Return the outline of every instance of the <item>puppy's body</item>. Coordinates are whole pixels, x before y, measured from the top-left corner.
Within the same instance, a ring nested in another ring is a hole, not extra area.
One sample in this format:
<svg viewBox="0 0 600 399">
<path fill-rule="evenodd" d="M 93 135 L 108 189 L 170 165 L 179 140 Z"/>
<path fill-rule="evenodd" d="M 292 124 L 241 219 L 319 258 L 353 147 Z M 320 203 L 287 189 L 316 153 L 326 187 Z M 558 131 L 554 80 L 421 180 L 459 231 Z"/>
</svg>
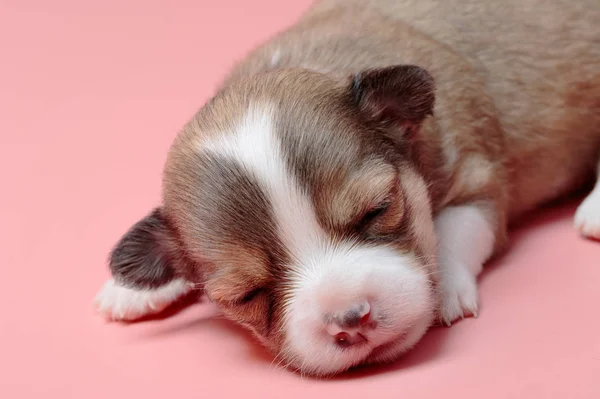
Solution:
<svg viewBox="0 0 600 399">
<path fill-rule="evenodd" d="M 293 26 L 250 54 L 229 75 L 218 94 L 188 123 L 175 142 L 165 168 L 164 203 L 123 237 L 111 257 L 114 278 L 98 296 L 100 308 L 114 318 L 131 319 L 160 309 L 197 285 L 231 318 L 250 328 L 262 342 L 294 367 L 313 374 L 334 374 L 358 363 L 392 360 L 415 344 L 436 317 L 449 324 L 458 317 L 478 312 L 476 277 L 485 262 L 505 246 L 507 226 L 533 207 L 571 192 L 600 171 L 600 7 L 595 0 L 462 1 L 326 0 L 317 3 Z M 584 235 L 600 238 L 600 190 L 598 186 L 577 211 L 576 226 Z"/>
<path fill-rule="evenodd" d="M 572 1 L 528 0 L 490 1 L 352 0 L 319 2 L 296 25 L 254 52 L 236 67 L 228 81 L 276 68 L 299 67 L 320 71 L 343 81 L 353 74 L 367 69 L 399 64 L 421 65 L 434 76 L 437 86 L 435 117 L 424 129 L 443 150 L 443 181 L 434 183 L 437 189 L 452 180 L 454 187 L 445 187 L 445 194 L 433 196 L 438 209 L 453 202 L 461 202 L 475 191 L 461 185 L 479 165 L 469 163 L 469 154 L 484 156 L 499 169 L 492 179 L 510 199 L 505 208 L 512 219 L 535 206 L 569 192 L 591 177 L 597 162 L 600 142 L 600 7 L 595 0 Z"/>
</svg>

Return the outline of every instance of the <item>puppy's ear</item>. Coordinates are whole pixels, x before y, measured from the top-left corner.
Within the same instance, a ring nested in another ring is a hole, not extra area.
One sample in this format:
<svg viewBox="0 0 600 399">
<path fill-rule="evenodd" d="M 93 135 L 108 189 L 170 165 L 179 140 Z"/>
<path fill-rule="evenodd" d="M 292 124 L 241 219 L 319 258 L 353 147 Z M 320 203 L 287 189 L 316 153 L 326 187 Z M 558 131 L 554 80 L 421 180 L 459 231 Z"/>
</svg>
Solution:
<svg viewBox="0 0 600 399">
<path fill-rule="evenodd" d="M 383 127 L 399 128 L 405 134 L 410 134 L 415 132 L 426 117 L 433 114 L 435 99 L 435 87 L 433 77 L 423 68 L 411 65 L 398 65 L 384 68 L 364 71 L 353 76 L 349 90 L 352 104 L 358 108 L 360 114 L 369 120 L 378 124 Z"/>
<path fill-rule="evenodd" d="M 110 254 L 110 267 L 112 274 L 116 281 L 123 285 L 136 288 L 154 289 L 167 284 L 176 277 L 177 273 L 185 273 L 188 263 L 184 256 L 183 251 L 180 249 L 173 231 L 160 208 L 156 208 L 148 215 L 132 226 L 129 230 L 119 241 Z"/>
</svg>

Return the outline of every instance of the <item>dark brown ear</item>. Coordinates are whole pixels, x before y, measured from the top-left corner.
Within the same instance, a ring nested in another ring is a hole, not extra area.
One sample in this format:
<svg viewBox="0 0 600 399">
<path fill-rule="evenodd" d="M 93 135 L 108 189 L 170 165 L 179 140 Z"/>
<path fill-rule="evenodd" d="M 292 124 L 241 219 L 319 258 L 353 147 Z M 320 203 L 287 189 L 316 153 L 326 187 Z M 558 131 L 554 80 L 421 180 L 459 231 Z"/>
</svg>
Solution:
<svg viewBox="0 0 600 399">
<path fill-rule="evenodd" d="M 399 65 L 364 71 L 353 76 L 350 88 L 351 101 L 359 110 L 362 115 L 386 127 L 403 127 L 410 131 L 419 126 L 428 115 L 432 115 L 435 101 L 435 87 L 433 77 L 423 68 L 412 65 Z"/>
<path fill-rule="evenodd" d="M 182 251 L 178 246 L 173 232 L 162 213 L 160 208 L 156 208 L 148 215 L 132 226 L 129 230 L 119 241 L 110 254 L 110 267 L 113 277 L 123 285 L 139 288 L 157 288 L 168 283 L 185 269 L 185 262 Z"/>
</svg>

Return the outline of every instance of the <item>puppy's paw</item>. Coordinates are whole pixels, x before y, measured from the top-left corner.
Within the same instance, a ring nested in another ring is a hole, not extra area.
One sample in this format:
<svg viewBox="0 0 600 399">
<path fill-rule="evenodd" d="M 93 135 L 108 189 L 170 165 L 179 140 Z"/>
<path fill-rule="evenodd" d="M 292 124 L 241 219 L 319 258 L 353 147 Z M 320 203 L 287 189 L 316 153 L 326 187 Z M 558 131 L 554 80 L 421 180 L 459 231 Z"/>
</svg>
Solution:
<svg viewBox="0 0 600 399">
<path fill-rule="evenodd" d="M 600 239 L 600 190 L 595 189 L 582 203 L 578 208 L 575 215 L 574 222 L 575 227 L 583 236 L 596 239 Z"/>
<path fill-rule="evenodd" d="M 189 292 L 192 288 L 191 284 L 182 279 L 176 279 L 163 286 L 153 289 L 138 289 L 121 285 L 114 281 L 114 279 L 110 279 L 105 283 L 103 287 L 97 295 L 94 301 L 97 311 L 110 320 L 125 320 L 129 321 L 138 319 L 145 316 L 158 313 Z"/>
<path fill-rule="evenodd" d="M 478 308 L 478 296 L 477 283 L 475 277 L 470 273 L 466 267 L 456 267 L 443 274 L 439 286 L 440 290 L 441 300 L 438 316 L 441 322 L 449 327 L 456 319 L 471 315 L 477 318 Z"/>
</svg>

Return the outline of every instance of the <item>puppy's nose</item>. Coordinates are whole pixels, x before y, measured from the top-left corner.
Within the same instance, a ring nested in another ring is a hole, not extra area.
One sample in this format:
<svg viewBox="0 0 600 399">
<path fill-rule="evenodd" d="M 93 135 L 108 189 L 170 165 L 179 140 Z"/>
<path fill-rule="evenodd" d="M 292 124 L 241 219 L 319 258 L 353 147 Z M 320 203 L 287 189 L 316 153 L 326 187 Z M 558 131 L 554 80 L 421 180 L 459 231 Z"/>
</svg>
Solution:
<svg viewBox="0 0 600 399">
<path fill-rule="evenodd" d="M 332 316 L 327 325 L 327 330 L 329 334 L 335 338 L 337 343 L 341 346 L 348 346 L 365 341 L 366 339 L 359 331 L 364 327 L 372 325 L 371 314 L 371 307 L 367 300 L 351 307 L 345 311 Z"/>
<path fill-rule="evenodd" d="M 343 328 L 355 328 L 365 324 L 369 322 L 371 313 L 371 309 L 370 305 L 366 300 L 364 302 L 348 310 L 341 316 L 339 325 Z"/>
</svg>

